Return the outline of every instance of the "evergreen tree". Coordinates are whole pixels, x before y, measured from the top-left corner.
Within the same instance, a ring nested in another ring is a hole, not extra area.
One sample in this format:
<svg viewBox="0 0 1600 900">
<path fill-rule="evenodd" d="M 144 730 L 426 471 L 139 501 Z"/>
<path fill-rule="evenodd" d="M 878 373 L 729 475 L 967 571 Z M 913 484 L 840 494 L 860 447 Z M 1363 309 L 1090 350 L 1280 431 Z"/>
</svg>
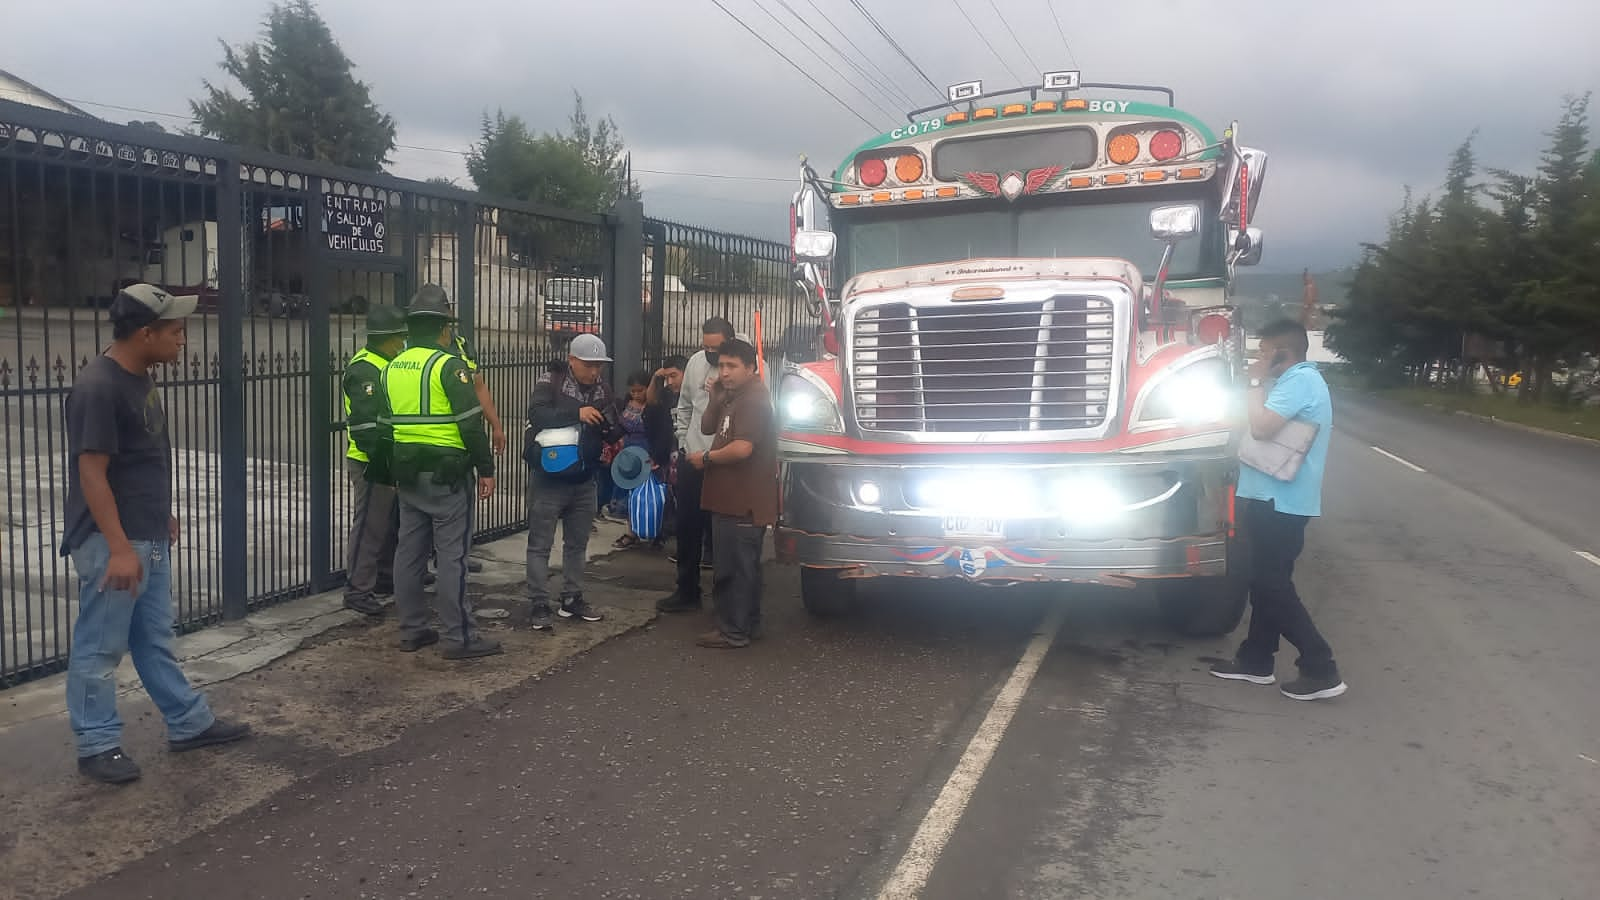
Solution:
<svg viewBox="0 0 1600 900">
<path fill-rule="evenodd" d="M 190 103 L 201 132 L 231 142 L 305 159 L 321 161 L 368 171 L 380 171 L 395 147 L 395 122 L 372 102 L 369 86 L 353 77 L 353 65 L 310 0 L 291 0 L 271 6 L 260 40 L 236 48 L 223 43 L 222 69 L 243 87 L 244 97 L 205 81 L 206 98 Z"/>
</svg>

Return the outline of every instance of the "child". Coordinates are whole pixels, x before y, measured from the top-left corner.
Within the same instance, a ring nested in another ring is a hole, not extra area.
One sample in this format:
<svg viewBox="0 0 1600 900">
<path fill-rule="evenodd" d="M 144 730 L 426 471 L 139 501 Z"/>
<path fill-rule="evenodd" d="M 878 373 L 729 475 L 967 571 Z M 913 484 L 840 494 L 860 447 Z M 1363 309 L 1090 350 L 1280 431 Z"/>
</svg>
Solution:
<svg viewBox="0 0 1600 900">
<path fill-rule="evenodd" d="M 609 448 L 605 461 L 606 465 L 624 448 L 634 446 L 649 450 L 648 432 L 645 419 L 646 399 L 651 377 L 647 372 L 637 371 L 630 375 L 628 383 L 628 396 L 616 400 L 616 417 L 620 424 L 623 434 L 622 439 Z M 610 507 L 609 514 L 614 518 L 627 522 L 627 492 L 619 489 L 612 483 L 608 468 L 604 472 L 605 490 L 609 490 L 608 500 Z M 630 531 L 613 543 L 616 549 L 626 549 L 638 543 L 639 538 Z"/>
</svg>

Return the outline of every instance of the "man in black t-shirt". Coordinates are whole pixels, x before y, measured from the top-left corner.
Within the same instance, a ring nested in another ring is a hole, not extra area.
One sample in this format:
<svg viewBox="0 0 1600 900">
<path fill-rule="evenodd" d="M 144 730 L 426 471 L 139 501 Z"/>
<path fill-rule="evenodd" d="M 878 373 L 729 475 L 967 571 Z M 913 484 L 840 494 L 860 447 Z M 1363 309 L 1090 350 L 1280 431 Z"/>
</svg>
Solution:
<svg viewBox="0 0 1600 900">
<path fill-rule="evenodd" d="M 173 514 L 171 449 L 161 397 L 148 370 L 179 359 L 186 342 L 184 318 L 195 310 L 195 297 L 175 297 L 155 287 L 141 284 L 122 289 L 109 309 L 115 343 L 81 370 L 66 400 L 65 413 L 70 465 L 62 554 L 70 556 L 79 579 L 79 611 L 74 629 L 67 679 L 67 703 L 82 775 L 107 783 L 126 783 L 140 777 L 139 767 L 122 750 L 116 671 L 124 655 L 131 652 L 143 685 L 166 720 L 170 751 L 179 752 L 240 740 L 250 728 L 215 718 L 205 698 L 188 683 L 173 652 L 174 617 L 171 593 L 171 551 L 179 536 L 179 522 Z"/>
</svg>

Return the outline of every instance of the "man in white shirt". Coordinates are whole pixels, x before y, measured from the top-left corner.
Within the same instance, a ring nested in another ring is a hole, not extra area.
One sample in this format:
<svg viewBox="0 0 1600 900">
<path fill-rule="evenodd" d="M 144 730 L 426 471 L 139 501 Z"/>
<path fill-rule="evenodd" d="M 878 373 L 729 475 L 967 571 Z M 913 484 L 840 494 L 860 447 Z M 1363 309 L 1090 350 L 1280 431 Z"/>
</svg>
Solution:
<svg viewBox="0 0 1600 900">
<path fill-rule="evenodd" d="M 702 602 L 701 576 L 702 552 L 710 548 L 707 538 L 710 518 L 700 506 L 703 472 L 684 462 L 682 456 L 703 454 L 711 449 L 713 436 L 701 432 L 700 423 L 710 401 L 710 388 L 718 376 L 718 351 L 724 342 L 734 338 L 734 328 L 725 318 L 712 317 L 702 327 L 702 350 L 693 355 L 686 365 L 678 403 L 673 412 L 673 422 L 679 449 L 676 491 L 677 588 L 674 593 L 660 599 L 656 605 L 660 612 L 683 612 L 700 610 Z"/>
</svg>

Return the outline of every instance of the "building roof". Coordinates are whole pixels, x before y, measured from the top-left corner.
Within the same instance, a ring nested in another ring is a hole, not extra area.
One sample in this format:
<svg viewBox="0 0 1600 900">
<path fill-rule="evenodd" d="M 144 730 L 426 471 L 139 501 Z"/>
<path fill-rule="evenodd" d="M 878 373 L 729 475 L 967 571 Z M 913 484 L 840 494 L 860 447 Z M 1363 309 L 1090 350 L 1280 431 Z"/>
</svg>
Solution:
<svg viewBox="0 0 1600 900">
<path fill-rule="evenodd" d="M 0 98 L 12 100 L 27 105 L 40 107 L 89 118 L 97 118 L 84 110 L 22 78 L 0 68 Z"/>
</svg>

